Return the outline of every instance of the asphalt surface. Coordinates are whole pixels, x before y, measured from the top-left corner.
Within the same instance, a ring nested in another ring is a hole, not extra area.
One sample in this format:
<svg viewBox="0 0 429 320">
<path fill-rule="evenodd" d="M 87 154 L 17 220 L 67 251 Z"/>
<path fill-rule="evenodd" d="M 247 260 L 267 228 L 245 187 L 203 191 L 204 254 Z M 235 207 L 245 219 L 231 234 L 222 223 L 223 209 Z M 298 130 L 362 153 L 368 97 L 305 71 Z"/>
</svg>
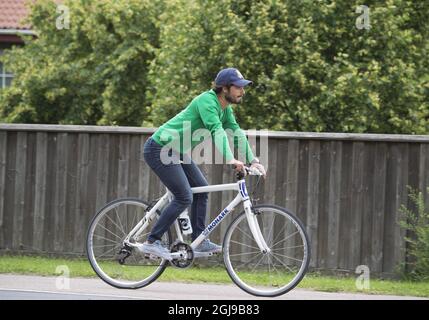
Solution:
<svg viewBox="0 0 429 320">
<path fill-rule="evenodd" d="M 135 299 L 144 300 L 256 300 L 262 299 L 273 300 L 408 300 L 423 299 L 418 297 L 382 295 L 374 295 L 343 293 L 333 293 L 305 290 L 297 288 L 279 297 L 273 298 L 261 298 L 249 295 L 233 284 L 229 285 L 176 283 L 170 282 L 155 282 L 148 286 L 137 290 L 131 290 L 117 289 L 108 285 L 99 279 L 78 278 L 62 279 L 64 278 L 0 274 L 0 300 L 125 300 Z"/>
</svg>

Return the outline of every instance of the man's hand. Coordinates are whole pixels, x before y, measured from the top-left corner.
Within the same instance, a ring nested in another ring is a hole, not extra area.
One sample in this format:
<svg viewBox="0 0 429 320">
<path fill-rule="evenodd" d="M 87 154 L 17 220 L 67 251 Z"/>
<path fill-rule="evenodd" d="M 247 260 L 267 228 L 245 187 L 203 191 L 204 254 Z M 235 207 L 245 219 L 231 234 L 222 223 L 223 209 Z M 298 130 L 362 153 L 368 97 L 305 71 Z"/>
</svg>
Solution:
<svg viewBox="0 0 429 320">
<path fill-rule="evenodd" d="M 233 159 L 227 163 L 230 164 L 231 164 L 235 166 L 235 170 L 238 172 L 244 172 L 244 163 L 235 159 Z"/>
<path fill-rule="evenodd" d="M 255 162 L 251 164 L 251 168 L 255 168 L 262 173 L 262 174 L 265 180 L 266 176 L 266 171 L 263 165 L 259 163 Z"/>
</svg>

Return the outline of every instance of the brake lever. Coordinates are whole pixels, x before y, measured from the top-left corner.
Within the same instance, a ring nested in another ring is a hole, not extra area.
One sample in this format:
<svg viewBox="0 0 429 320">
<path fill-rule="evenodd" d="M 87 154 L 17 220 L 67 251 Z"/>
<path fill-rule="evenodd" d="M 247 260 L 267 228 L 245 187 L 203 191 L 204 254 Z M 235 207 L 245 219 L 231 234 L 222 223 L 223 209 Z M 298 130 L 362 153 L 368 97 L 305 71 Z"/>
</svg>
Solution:
<svg viewBox="0 0 429 320">
<path fill-rule="evenodd" d="M 244 170 L 242 171 L 236 172 L 236 179 L 239 180 L 243 179 L 243 178 L 249 174 L 249 168 L 245 166 L 244 165 Z M 234 164 L 234 170 L 236 170 L 236 166 Z"/>
</svg>

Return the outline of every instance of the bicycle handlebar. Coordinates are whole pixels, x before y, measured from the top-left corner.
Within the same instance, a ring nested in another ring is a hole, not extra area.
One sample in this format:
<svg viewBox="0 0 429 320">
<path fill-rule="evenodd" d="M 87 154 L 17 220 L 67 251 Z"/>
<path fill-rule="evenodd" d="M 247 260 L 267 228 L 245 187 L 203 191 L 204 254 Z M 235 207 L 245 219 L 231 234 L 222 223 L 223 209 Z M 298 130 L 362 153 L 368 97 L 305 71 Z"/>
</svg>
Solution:
<svg viewBox="0 0 429 320">
<path fill-rule="evenodd" d="M 256 168 L 252 167 L 254 168 L 250 167 L 244 166 L 244 168 L 246 171 L 247 175 L 256 175 L 260 176 L 264 174 Z"/>
<path fill-rule="evenodd" d="M 244 166 L 244 171 L 238 172 L 238 174 L 244 174 L 244 176 L 248 175 L 252 175 L 261 176 L 264 174 L 261 172 L 256 168 L 252 167 Z M 234 166 L 234 170 L 237 168 L 235 167 L 237 166 L 233 165 Z"/>
</svg>

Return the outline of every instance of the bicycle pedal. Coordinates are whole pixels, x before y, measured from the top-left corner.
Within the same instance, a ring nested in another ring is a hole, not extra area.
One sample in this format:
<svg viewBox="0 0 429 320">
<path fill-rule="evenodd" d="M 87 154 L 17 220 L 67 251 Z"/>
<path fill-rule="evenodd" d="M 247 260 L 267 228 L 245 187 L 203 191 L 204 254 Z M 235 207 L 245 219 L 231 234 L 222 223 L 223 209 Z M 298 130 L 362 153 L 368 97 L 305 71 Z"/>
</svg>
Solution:
<svg viewBox="0 0 429 320">
<path fill-rule="evenodd" d="M 146 253 L 145 255 L 144 253 L 144 258 L 150 260 L 161 260 L 161 258 L 155 255 Z"/>
<path fill-rule="evenodd" d="M 217 253 L 207 252 L 194 252 L 195 259 L 196 258 L 207 258 L 212 256 Z"/>
</svg>

